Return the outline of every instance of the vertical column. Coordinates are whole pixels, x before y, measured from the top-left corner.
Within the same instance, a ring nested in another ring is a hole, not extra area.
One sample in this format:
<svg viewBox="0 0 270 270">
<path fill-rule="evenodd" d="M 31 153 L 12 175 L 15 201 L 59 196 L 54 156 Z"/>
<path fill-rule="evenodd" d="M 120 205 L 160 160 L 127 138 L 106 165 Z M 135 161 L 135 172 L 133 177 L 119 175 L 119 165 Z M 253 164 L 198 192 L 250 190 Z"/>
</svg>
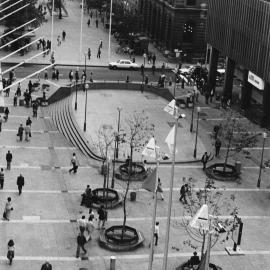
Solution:
<svg viewBox="0 0 270 270">
<path fill-rule="evenodd" d="M 230 99 L 231 99 L 232 96 L 233 80 L 235 65 L 235 63 L 231 58 L 227 57 L 226 62 L 226 72 L 224 84 L 223 91 L 223 95 Z"/>
<path fill-rule="evenodd" d="M 269 107 L 270 101 L 270 84 L 267 82 L 265 82 L 265 85 L 263 95 L 263 116 L 261 124 L 262 127 L 265 127 L 270 125 L 270 105 Z"/>
<path fill-rule="evenodd" d="M 217 66 L 218 62 L 219 51 L 213 47 L 212 46 L 211 50 L 209 66 L 209 70 L 207 84 L 207 92 L 209 92 L 209 94 L 214 87 L 215 87 L 216 81 Z"/>
<path fill-rule="evenodd" d="M 248 70 L 244 70 L 243 73 L 243 78 L 241 92 L 241 108 L 245 110 L 249 108 L 251 104 L 252 86 L 248 81 Z"/>
</svg>

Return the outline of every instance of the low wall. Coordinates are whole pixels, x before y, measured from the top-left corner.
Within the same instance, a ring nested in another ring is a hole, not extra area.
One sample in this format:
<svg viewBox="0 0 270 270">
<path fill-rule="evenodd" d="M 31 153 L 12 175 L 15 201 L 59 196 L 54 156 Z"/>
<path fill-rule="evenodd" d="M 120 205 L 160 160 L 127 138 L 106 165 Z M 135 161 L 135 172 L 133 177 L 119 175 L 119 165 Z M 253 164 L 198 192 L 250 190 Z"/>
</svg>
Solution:
<svg viewBox="0 0 270 270">
<path fill-rule="evenodd" d="M 151 85 L 143 85 L 139 83 L 133 83 L 113 82 L 100 82 L 96 83 L 88 83 L 89 87 L 87 91 L 95 90 L 100 89 L 104 89 L 125 90 L 129 90 L 142 91 L 149 92 L 162 97 L 169 101 L 174 98 L 172 94 L 171 94 L 167 88 L 163 88 L 155 87 Z M 60 100 L 68 96 L 74 91 L 75 91 L 75 86 L 71 87 L 61 87 L 53 94 L 48 99 L 49 104 L 51 104 Z M 82 84 L 78 84 L 77 86 L 77 90 L 80 91 L 83 89 Z"/>
</svg>

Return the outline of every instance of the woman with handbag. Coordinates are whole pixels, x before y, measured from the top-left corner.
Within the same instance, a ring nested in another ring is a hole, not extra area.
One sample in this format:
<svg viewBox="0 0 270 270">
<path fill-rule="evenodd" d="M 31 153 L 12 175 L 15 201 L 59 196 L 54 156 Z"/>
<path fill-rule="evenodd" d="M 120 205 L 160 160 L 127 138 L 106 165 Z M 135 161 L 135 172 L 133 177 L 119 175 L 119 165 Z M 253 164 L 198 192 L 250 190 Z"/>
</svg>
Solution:
<svg viewBox="0 0 270 270">
<path fill-rule="evenodd" d="M 13 209 L 11 202 L 11 197 L 8 197 L 7 200 L 4 211 L 3 215 L 3 219 L 9 221 L 10 217 L 10 214 Z"/>
<path fill-rule="evenodd" d="M 7 257 L 9 261 L 10 266 L 11 265 L 14 257 L 15 249 L 15 245 L 13 240 L 11 239 L 10 239 L 7 245 Z"/>
</svg>

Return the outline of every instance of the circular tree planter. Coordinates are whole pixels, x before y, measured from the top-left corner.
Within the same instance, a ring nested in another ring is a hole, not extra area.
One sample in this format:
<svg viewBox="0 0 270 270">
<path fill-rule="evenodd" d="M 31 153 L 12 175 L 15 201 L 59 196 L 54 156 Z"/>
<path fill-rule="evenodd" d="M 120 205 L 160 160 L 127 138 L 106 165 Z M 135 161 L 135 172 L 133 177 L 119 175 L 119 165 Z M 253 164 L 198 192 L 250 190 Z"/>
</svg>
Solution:
<svg viewBox="0 0 270 270">
<path fill-rule="evenodd" d="M 116 225 L 108 228 L 102 232 L 101 232 L 100 236 L 99 241 L 100 246 L 105 248 L 109 250 L 122 252 L 123 251 L 128 251 L 133 250 L 138 248 L 142 245 L 144 241 L 144 237 L 142 233 L 134 228 L 129 226 L 125 226 L 125 230 L 122 236 L 122 230 L 123 226 L 121 225 Z"/>
<path fill-rule="evenodd" d="M 147 172 L 144 167 L 144 166 L 138 163 L 134 162 L 132 164 L 132 170 L 130 174 L 129 171 L 129 165 L 125 163 L 125 164 L 120 165 L 115 174 L 115 177 L 120 180 L 127 181 L 129 178 L 130 176 L 130 181 L 140 181 L 144 180 L 147 176 Z"/>
<path fill-rule="evenodd" d="M 195 269 L 193 268 L 190 267 L 190 263 L 188 262 L 186 262 L 182 264 L 175 269 L 178 270 L 186 270 Z M 210 263 L 209 264 L 209 269 L 212 270 L 222 270 L 222 268 L 214 264 Z M 198 268 L 194 268 L 196 269 Z"/>
<path fill-rule="evenodd" d="M 225 171 L 224 170 L 224 163 L 216 163 L 206 168 L 206 175 L 210 178 L 211 178 L 222 181 L 235 181 L 239 177 L 239 173 L 237 171 L 235 166 L 234 165 L 226 164 Z"/>
<path fill-rule="evenodd" d="M 102 205 L 106 205 L 107 202 L 107 209 L 112 209 L 117 207 L 122 204 L 123 200 L 123 194 L 113 189 L 105 189 L 105 196 L 103 196 L 104 190 L 104 188 L 99 188 L 92 190 L 93 197 L 92 200 L 92 207 L 94 208 L 98 208 Z"/>
</svg>

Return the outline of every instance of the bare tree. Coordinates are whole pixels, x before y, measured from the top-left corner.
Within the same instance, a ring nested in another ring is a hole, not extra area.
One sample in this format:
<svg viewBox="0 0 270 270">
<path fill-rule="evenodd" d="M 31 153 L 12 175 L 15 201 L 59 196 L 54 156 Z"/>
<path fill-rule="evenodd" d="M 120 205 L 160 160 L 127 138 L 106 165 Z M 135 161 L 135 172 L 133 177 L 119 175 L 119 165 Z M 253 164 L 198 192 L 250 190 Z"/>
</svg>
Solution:
<svg viewBox="0 0 270 270">
<path fill-rule="evenodd" d="M 225 196 L 221 189 L 217 189 L 214 184 L 214 180 L 210 179 L 206 179 L 204 188 L 195 188 L 192 178 L 188 180 L 189 190 L 187 193 L 187 202 L 184 206 L 184 211 L 183 218 L 180 225 L 182 227 L 186 230 L 189 239 L 185 240 L 183 243 L 195 249 L 199 248 L 198 245 L 201 245 L 201 259 L 205 253 L 206 239 L 207 231 L 200 229 L 195 229 L 189 226 L 190 218 L 194 217 L 195 215 L 202 206 L 204 204 L 208 205 L 208 209 L 211 222 L 211 228 L 214 229 L 214 233 L 212 233 L 211 240 L 211 248 L 218 242 L 223 243 L 230 238 L 229 237 L 235 229 L 236 225 L 234 221 L 238 214 L 239 209 L 236 205 L 235 196 L 231 194 L 232 195 Z"/>
<path fill-rule="evenodd" d="M 244 148 L 253 147 L 255 146 L 258 140 L 257 138 L 258 134 L 250 132 L 254 129 L 253 128 L 251 123 L 242 118 L 240 114 L 230 109 L 223 112 L 223 116 L 225 119 L 224 123 L 220 129 L 219 128 L 218 137 L 225 145 L 227 149 L 226 150 L 224 165 L 223 171 L 226 171 L 226 166 L 228 162 L 228 158 L 231 156 L 237 156 Z"/>
<path fill-rule="evenodd" d="M 129 189 L 131 176 L 134 171 L 133 155 L 134 151 L 139 152 L 146 144 L 149 138 L 149 137 L 153 136 L 154 129 L 154 125 L 149 123 L 149 118 L 144 111 L 140 112 L 135 111 L 132 115 L 125 120 L 125 128 L 126 135 L 125 140 L 128 145 L 130 149 L 130 155 L 128 163 L 128 177 L 124 194 L 123 205 L 124 218 L 123 223 L 122 237 L 123 237 L 125 229 L 127 212 L 126 214 L 126 202 L 127 196 Z"/>
</svg>

